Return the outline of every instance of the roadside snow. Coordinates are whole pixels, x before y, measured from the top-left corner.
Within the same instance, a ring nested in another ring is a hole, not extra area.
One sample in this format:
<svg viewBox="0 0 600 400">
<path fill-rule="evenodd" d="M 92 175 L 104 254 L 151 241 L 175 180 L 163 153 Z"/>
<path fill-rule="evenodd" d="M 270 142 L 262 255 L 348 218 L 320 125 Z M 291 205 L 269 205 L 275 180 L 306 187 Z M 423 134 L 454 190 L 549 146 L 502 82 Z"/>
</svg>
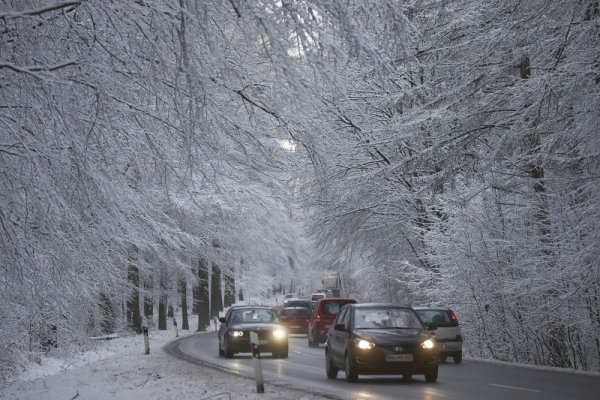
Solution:
<svg viewBox="0 0 600 400">
<path fill-rule="evenodd" d="M 90 400 L 117 399 L 138 399 L 159 400 L 174 399 L 221 400 L 236 399 L 318 400 L 325 398 L 290 389 L 278 387 L 265 383 L 265 394 L 257 394 L 254 380 L 215 370 L 205 366 L 196 365 L 167 355 L 161 348 L 176 338 L 173 330 L 165 331 L 151 330 L 149 335 L 151 351 L 149 355 L 144 354 L 143 336 L 132 336 L 103 341 L 96 350 L 73 356 L 68 359 L 45 358 L 41 365 L 33 366 L 11 383 L 0 389 L 0 399 L 65 400 L 73 399 Z M 180 330 L 180 336 L 186 336 L 192 333 Z"/>
</svg>

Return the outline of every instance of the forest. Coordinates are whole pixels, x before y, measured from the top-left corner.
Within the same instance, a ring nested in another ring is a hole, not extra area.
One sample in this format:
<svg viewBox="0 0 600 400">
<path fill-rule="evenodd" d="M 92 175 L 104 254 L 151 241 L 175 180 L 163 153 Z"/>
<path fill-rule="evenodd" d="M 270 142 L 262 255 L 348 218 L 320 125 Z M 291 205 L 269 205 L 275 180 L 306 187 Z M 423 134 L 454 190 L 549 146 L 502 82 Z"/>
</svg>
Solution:
<svg viewBox="0 0 600 400">
<path fill-rule="evenodd" d="M 325 270 L 342 275 L 347 292 L 361 300 L 446 305 L 456 310 L 463 328 L 468 356 L 585 370 L 600 369 L 600 0 L 374 0 L 5 0 L 0 8 L 0 380 L 46 352 L 73 351 L 87 347 L 91 337 L 126 331 L 140 332 L 144 324 L 163 328 L 173 307 L 190 311 L 182 329 L 203 330 L 221 308 L 236 302 L 313 290 Z"/>
</svg>

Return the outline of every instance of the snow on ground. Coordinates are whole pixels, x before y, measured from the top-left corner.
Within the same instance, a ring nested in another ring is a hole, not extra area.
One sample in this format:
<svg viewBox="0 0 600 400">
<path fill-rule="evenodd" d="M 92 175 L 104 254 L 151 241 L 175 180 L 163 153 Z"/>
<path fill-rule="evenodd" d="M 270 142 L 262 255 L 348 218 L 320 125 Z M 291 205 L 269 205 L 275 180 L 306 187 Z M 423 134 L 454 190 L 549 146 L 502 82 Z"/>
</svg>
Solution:
<svg viewBox="0 0 600 400">
<path fill-rule="evenodd" d="M 67 400 L 72 399 L 89 400 L 122 399 L 172 400 L 181 399 L 210 400 L 253 399 L 302 400 L 316 400 L 325 398 L 292 389 L 277 387 L 265 382 L 265 394 L 256 394 L 255 380 L 216 370 L 206 366 L 201 366 L 167 355 L 162 347 L 175 339 L 175 331 L 171 328 L 167 331 L 151 330 L 149 335 L 150 341 L 150 354 L 145 356 L 143 336 L 138 335 L 102 341 L 95 350 L 64 359 L 44 358 L 42 364 L 33 366 L 14 381 L 0 388 L 0 399 L 37 400 Z M 180 330 L 180 337 L 194 333 Z"/>
</svg>

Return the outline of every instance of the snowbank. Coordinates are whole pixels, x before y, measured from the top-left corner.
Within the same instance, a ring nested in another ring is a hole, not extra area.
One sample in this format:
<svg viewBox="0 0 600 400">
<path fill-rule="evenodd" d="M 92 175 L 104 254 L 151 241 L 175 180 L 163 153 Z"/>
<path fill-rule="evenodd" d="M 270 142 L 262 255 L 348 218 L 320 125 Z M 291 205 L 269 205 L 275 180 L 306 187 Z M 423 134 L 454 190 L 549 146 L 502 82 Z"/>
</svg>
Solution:
<svg viewBox="0 0 600 400">
<path fill-rule="evenodd" d="M 144 354 L 143 336 L 133 336 L 113 339 L 100 342 L 97 349 L 65 359 L 45 358 L 40 366 L 35 365 L 16 379 L 0 389 L 0 399 L 38 400 L 42 399 L 49 400 L 87 399 L 91 400 L 110 399 L 146 399 L 150 400 L 183 399 L 212 400 L 241 399 L 315 400 L 324 398 L 294 390 L 275 386 L 265 383 L 265 394 L 256 394 L 254 380 L 190 363 L 167 355 L 161 348 L 176 338 L 173 330 L 163 331 L 152 330 L 149 335 L 151 351 L 149 355 Z M 192 334 L 186 331 L 180 331 L 180 336 Z"/>
</svg>

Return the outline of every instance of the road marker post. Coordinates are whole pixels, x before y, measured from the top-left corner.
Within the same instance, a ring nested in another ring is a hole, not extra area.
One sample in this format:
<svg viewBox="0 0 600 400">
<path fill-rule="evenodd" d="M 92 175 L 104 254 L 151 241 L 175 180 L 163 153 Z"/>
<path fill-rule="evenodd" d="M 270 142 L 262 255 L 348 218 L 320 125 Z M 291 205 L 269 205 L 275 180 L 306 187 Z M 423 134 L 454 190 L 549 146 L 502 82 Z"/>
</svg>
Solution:
<svg viewBox="0 0 600 400">
<path fill-rule="evenodd" d="M 254 366 L 256 382 L 256 393 L 264 393 L 264 386 L 262 372 L 262 367 L 260 353 L 259 348 L 259 344 L 258 333 L 254 332 L 250 332 L 250 340 L 252 352 L 252 356 L 254 360 Z"/>
<path fill-rule="evenodd" d="M 143 331 L 145 350 L 145 355 L 150 354 L 149 340 L 148 329 L 148 328 L 145 324 L 143 327 Z"/>
</svg>

